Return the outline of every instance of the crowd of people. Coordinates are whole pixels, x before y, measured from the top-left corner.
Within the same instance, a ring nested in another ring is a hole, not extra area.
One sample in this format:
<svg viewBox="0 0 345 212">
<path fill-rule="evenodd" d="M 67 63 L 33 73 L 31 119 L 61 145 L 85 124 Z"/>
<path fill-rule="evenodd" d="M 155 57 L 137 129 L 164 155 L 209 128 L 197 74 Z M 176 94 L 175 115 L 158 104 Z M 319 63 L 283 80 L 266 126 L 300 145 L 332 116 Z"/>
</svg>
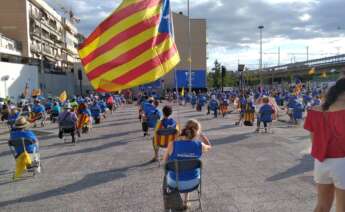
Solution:
<svg viewBox="0 0 345 212">
<path fill-rule="evenodd" d="M 286 89 L 273 88 L 267 89 L 263 88 L 249 89 L 242 91 L 236 89 L 223 92 L 219 90 L 215 90 L 207 92 L 195 92 L 180 96 L 178 92 L 171 92 L 167 93 L 165 99 L 169 102 L 174 102 L 182 106 L 186 107 L 190 106 L 197 111 L 205 111 L 207 116 L 212 114 L 217 119 L 221 114 L 224 118 L 228 113 L 239 117 L 235 124 L 239 126 L 254 126 L 256 120 L 256 127 L 255 132 L 260 132 L 261 128 L 266 132 L 270 132 L 270 127 L 273 121 L 278 119 L 279 116 L 288 117 L 289 126 L 300 126 L 303 122 L 308 111 L 308 116 L 305 128 L 313 132 L 311 126 L 316 125 L 322 133 L 319 117 L 317 121 L 310 121 L 310 116 L 315 113 L 315 108 L 323 107 L 325 111 L 330 110 L 332 103 L 342 107 L 344 103 L 341 97 L 345 94 L 344 79 L 340 79 L 334 86 L 323 86 L 310 88 L 301 84 L 297 84 Z M 151 162 L 160 161 L 158 152 L 160 148 L 166 149 L 163 159 L 166 163 L 170 161 L 179 160 L 200 159 L 203 152 L 207 152 L 211 148 L 211 144 L 207 137 L 202 134 L 200 123 L 196 120 L 189 120 L 184 127 L 180 129 L 177 121 L 172 118 L 172 106 L 164 106 L 162 112 L 159 108 L 160 101 L 153 95 L 150 97 L 144 93 L 138 96 L 139 118 L 142 124 L 142 128 L 145 136 L 149 135 L 149 129 L 152 128 L 153 132 L 153 144 L 154 156 Z M 331 192 L 336 191 L 338 196 L 344 194 L 338 189 L 343 189 L 343 181 L 345 177 L 344 172 L 334 169 L 335 174 L 340 174 L 344 175 L 340 180 L 339 178 L 331 180 L 332 176 L 325 177 L 325 173 L 316 174 L 315 179 L 318 184 L 320 198 L 317 208 L 323 208 L 330 207 L 332 198 Z M 186 193 L 184 200 L 184 207 L 188 207 L 188 192 L 183 192 L 195 187 L 198 183 L 199 175 L 197 169 L 192 172 L 184 173 L 179 176 L 179 189 L 182 193 Z M 176 173 L 169 171 L 165 177 L 168 186 L 172 188 L 176 188 Z M 323 163 L 315 155 L 316 161 L 316 168 L 321 167 L 321 172 L 325 172 L 327 167 L 322 169 Z M 345 157 L 345 153 L 338 149 L 338 151 L 333 150 L 336 156 Z M 161 129 L 170 129 L 175 129 L 166 134 L 160 132 Z M 339 116 L 337 123 L 344 122 L 344 116 Z M 325 186 L 321 183 L 328 183 L 333 185 L 332 190 L 330 185 Z M 319 153 L 315 149 L 320 147 L 314 147 L 314 155 Z M 341 129 L 339 128 L 333 135 L 337 135 Z M 318 136 L 318 139 L 324 139 L 324 136 Z M 338 161 L 333 163 L 338 164 L 343 163 Z M 315 135 L 311 137 L 315 140 Z M 319 211 L 328 211 L 320 209 Z M 334 165 L 335 168 L 340 166 Z M 316 145 L 314 141 L 312 145 Z M 341 203 L 337 203 L 342 207 Z"/>
<path fill-rule="evenodd" d="M 62 101 L 58 98 L 46 98 L 36 96 L 29 99 L 22 99 L 16 104 L 8 100 L 4 102 L 1 108 L 1 120 L 9 126 L 10 133 L 9 144 L 16 161 L 16 171 L 14 175 L 14 179 L 20 178 L 24 170 L 32 168 L 34 172 L 40 172 L 41 168 L 39 158 L 39 142 L 34 132 L 30 128 L 37 128 L 39 124 L 42 128 L 48 123 L 57 123 L 59 127 L 58 137 L 63 140 L 65 134 L 71 135 L 71 140 L 74 145 L 76 142 L 76 136 L 81 137 L 81 135 L 89 132 L 92 128 L 93 124 L 99 124 L 101 120 L 106 118 L 107 113 L 113 113 L 116 109 L 127 102 L 123 95 L 114 95 L 108 94 L 106 95 L 90 95 L 86 97 L 77 96 Z"/>
<path fill-rule="evenodd" d="M 265 132 L 269 132 L 271 123 L 279 117 L 285 114 L 289 117 L 288 123 L 299 126 L 306 117 L 304 128 L 311 132 L 312 144 L 312 155 L 315 159 L 315 180 L 318 186 L 318 202 L 317 211 L 328 211 L 332 204 L 335 193 L 338 208 L 345 210 L 345 171 L 339 167 L 345 166 L 344 124 L 345 118 L 344 110 L 345 100 L 345 78 L 341 78 L 336 84 L 329 88 L 325 87 L 310 88 L 297 84 L 287 89 L 269 88 L 254 88 L 243 91 L 234 89 L 229 91 L 214 90 L 207 92 L 194 92 L 184 95 L 180 95 L 176 92 L 168 92 L 165 98 L 169 103 L 161 107 L 162 97 L 141 93 L 136 96 L 143 136 L 152 139 L 153 155 L 151 162 L 162 162 L 166 164 L 171 161 L 200 160 L 202 155 L 210 150 L 212 146 L 210 140 L 203 134 L 201 124 L 196 120 L 192 119 L 187 121 L 183 128 L 173 116 L 174 109 L 172 105 L 178 105 L 191 108 L 199 112 L 205 111 L 207 115 L 211 115 L 215 118 L 224 117 L 230 114 L 239 117 L 234 124 L 238 126 L 256 126 L 255 132 L 260 132 L 261 128 Z M 39 157 L 35 156 L 33 160 L 25 159 L 25 154 L 37 153 L 39 149 L 39 142 L 35 134 L 29 127 L 45 126 L 49 121 L 53 123 L 57 122 L 59 126 L 59 138 L 63 138 L 65 134 L 70 134 L 72 138 L 72 144 L 76 142 L 75 135 L 79 137 L 84 133 L 88 133 L 92 128 L 92 124 L 98 124 L 117 108 L 125 104 L 126 100 L 123 95 L 92 95 L 85 97 L 77 96 L 63 102 L 56 98 L 47 98 L 35 97 L 29 100 L 23 100 L 17 104 L 7 101 L 1 107 L 1 120 L 6 122 L 10 130 L 10 143 L 14 148 L 14 155 L 17 160 L 23 156 L 22 162 L 27 163 L 31 166 L 18 166 L 14 178 L 20 177 L 24 169 L 34 167 L 40 172 Z M 168 170 L 164 179 L 166 186 L 185 194 L 182 202 L 184 208 L 188 208 L 189 193 L 201 183 L 200 167 L 188 171 L 179 173 L 174 170 Z M 28 141 L 20 145 L 14 144 L 19 138 Z M 163 157 L 159 155 L 160 148 L 165 150 Z"/>
</svg>

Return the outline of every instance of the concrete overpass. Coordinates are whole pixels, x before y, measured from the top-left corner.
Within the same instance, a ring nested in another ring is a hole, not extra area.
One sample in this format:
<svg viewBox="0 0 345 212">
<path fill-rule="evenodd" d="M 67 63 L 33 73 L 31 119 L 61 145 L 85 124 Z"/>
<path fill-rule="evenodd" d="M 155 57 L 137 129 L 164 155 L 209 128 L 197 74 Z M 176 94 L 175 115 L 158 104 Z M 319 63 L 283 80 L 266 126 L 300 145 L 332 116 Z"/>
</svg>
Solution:
<svg viewBox="0 0 345 212">
<path fill-rule="evenodd" d="M 333 77 L 333 78 L 338 76 L 345 71 L 345 54 L 329 57 L 328 57 L 306 61 L 288 64 L 277 66 L 272 67 L 264 68 L 262 72 L 258 71 L 260 70 L 248 71 L 252 77 L 247 81 L 258 81 L 261 77 L 265 83 L 280 83 L 286 81 L 291 81 L 297 77 L 303 81 L 306 81 L 318 78 L 325 72 L 328 77 Z M 308 74 L 312 68 L 315 68 L 315 74 L 311 75 Z M 255 80 L 249 80 L 253 78 Z"/>
</svg>

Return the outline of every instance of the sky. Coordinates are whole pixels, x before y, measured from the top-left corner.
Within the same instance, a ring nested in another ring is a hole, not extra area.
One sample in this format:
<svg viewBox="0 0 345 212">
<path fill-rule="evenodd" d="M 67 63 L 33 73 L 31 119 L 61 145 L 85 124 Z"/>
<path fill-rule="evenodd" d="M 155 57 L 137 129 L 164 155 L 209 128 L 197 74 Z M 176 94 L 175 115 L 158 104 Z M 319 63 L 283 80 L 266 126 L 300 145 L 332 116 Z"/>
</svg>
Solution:
<svg viewBox="0 0 345 212">
<path fill-rule="evenodd" d="M 280 47 L 280 64 L 307 60 L 307 48 L 309 53 L 309 59 L 313 59 L 345 53 L 345 0 L 340 0 L 191 0 L 191 18 L 203 18 L 207 20 L 208 54 L 208 68 L 212 68 L 213 64 L 216 59 L 230 70 L 236 70 L 238 63 L 245 64 L 250 69 L 257 69 L 259 65 L 260 51 L 258 26 L 263 25 L 263 67 L 274 66 L 278 64 L 278 51 Z M 57 9 L 61 6 L 72 9 L 81 20 L 77 27 L 86 36 L 120 4 L 121 0 L 45 0 L 52 6 Z M 186 15 L 187 7 L 187 0 L 171 0 L 172 9 L 176 12 L 182 11 Z"/>
</svg>

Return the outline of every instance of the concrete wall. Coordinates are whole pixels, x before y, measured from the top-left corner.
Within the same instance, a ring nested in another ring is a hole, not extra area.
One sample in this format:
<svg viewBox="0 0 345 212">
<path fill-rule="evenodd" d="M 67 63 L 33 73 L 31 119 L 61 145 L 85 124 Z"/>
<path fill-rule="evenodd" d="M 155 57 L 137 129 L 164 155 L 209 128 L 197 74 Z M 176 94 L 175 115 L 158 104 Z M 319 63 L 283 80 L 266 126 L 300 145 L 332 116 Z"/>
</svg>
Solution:
<svg viewBox="0 0 345 212">
<path fill-rule="evenodd" d="M 10 96 L 12 99 L 17 100 L 18 96 L 20 96 L 23 92 L 25 88 L 26 84 L 28 84 L 30 91 L 35 88 L 39 88 L 39 82 L 38 67 L 36 66 L 25 65 L 12 63 L 0 62 L 0 79 L 4 76 L 9 76 L 9 80 L 6 83 L 6 91 L 5 88 L 5 83 L 2 81 L 0 81 L 0 97 Z"/>
<path fill-rule="evenodd" d="M 64 75 L 60 74 L 48 73 L 40 73 L 40 87 L 43 92 L 45 96 L 51 95 L 53 96 L 57 96 L 62 93 L 65 89 L 69 95 L 73 95 L 77 94 L 76 92 L 76 88 L 77 82 L 76 84 L 76 79 L 73 73 L 68 73 Z"/>
</svg>

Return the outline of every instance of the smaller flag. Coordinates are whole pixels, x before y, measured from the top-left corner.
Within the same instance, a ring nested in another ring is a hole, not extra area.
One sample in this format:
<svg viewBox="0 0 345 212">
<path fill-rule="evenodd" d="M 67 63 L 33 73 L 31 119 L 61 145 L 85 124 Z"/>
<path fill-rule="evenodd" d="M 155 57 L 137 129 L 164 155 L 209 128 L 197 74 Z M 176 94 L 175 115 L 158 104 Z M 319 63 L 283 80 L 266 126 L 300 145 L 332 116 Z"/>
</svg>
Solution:
<svg viewBox="0 0 345 212">
<path fill-rule="evenodd" d="M 25 170 L 27 170 L 27 167 L 31 165 L 32 163 L 31 157 L 30 156 L 26 150 L 24 152 L 20 154 L 18 158 L 16 160 L 16 168 L 14 178 L 14 180 L 20 177 L 21 177 Z"/>
<path fill-rule="evenodd" d="M 303 87 L 302 82 L 300 79 L 296 79 L 296 84 L 294 92 L 294 93 L 297 97 L 301 92 Z"/>
<path fill-rule="evenodd" d="M 323 79 L 324 78 L 327 78 L 327 73 L 324 71 L 322 74 Z"/>
<path fill-rule="evenodd" d="M 313 67 L 313 68 L 309 70 L 308 74 L 310 75 L 314 75 L 316 72 L 315 67 Z"/>
<path fill-rule="evenodd" d="M 37 97 L 41 95 L 41 89 L 33 89 L 32 91 L 32 95 L 33 97 Z"/>
<path fill-rule="evenodd" d="M 65 102 L 67 99 L 67 93 L 68 92 L 64 91 L 60 94 L 59 98 L 60 102 Z"/>
</svg>

